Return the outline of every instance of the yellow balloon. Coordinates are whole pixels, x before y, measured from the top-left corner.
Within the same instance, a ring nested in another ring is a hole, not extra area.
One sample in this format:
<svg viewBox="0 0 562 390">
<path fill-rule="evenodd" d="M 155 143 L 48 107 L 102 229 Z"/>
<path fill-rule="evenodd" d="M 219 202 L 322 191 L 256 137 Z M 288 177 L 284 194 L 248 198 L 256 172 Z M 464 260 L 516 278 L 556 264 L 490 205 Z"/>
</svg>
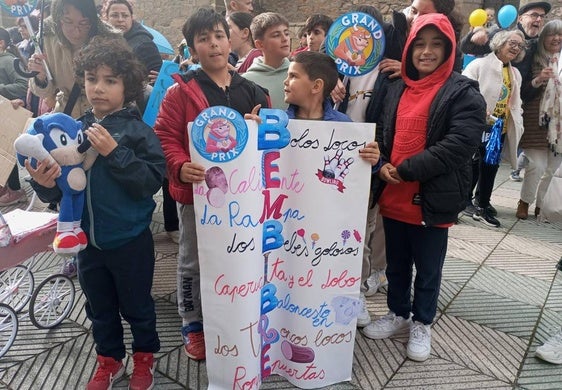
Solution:
<svg viewBox="0 0 562 390">
<path fill-rule="evenodd" d="M 485 10 L 483 9 L 476 9 L 470 14 L 469 18 L 469 22 L 470 26 L 475 27 L 482 26 L 486 23 L 487 19 L 487 14 Z"/>
</svg>

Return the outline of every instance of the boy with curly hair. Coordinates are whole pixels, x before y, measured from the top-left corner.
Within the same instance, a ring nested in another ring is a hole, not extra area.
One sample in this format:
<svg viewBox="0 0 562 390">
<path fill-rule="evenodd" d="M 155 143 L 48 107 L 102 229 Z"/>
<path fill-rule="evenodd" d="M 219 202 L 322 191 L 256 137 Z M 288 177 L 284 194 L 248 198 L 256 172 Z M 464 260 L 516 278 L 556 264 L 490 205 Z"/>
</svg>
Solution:
<svg viewBox="0 0 562 390">
<path fill-rule="evenodd" d="M 125 367 L 122 362 L 126 355 L 121 318 L 129 323 L 133 337 L 132 345 L 134 366 L 129 389 L 148 389 L 154 387 L 154 354 L 161 348 L 156 328 L 156 314 L 151 292 L 155 262 L 153 241 L 150 225 L 155 207 L 153 196 L 161 186 L 165 170 L 165 158 L 160 143 L 153 130 L 143 122 L 133 102 L 143 96 L 145 69 L 123 41 L 95 37 L 81 51 L 75 61 L 75 72 L 78 79 L 84 82 L 86 96 L 92 107 L 80 119 L 91 147 L 99 154 L 87 174 L 86 199 L 82 220 L 82 228 L 88 236 L 88 246 L 77 255 L 79 281 L 87 299 L 85 311 L 92 324 L 93 336 L 96 347 L 98 366 L 86 389 L 107 389 L 125 373 Z M 60 171 L 60 166 L 42 161 L 34 170 L 26 160 L 26 167 L 34 180 L 32 184 L 44 201 L 58 201 L 61 194 L 54 181 Z"/>
</svg>

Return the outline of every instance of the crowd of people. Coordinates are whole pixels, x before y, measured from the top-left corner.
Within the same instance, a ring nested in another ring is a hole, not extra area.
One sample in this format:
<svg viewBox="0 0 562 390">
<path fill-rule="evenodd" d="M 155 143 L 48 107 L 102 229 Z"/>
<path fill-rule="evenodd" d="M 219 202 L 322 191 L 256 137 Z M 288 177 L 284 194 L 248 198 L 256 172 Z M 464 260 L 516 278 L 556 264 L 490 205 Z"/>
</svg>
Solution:
<svg viewBox="0 0 562 390">
<path fill-rule="evenodd" d="M 32 32 L 19 18 L 17 24 L 23 40 L 17 45 L 7 29 L 0 28 L 0 93 L 16 107 L 25 106 L 36 116 L 53 111 L 79 118 L 93 150 L 98 154 L 87 179 L 88 194 L 82 226 L 90 244 L 78 254 L 73 266 L 87 299 L 86 314 L 92 323 L 98 365 L 87 389 L 107 389 L 124 374 L 123 359 L 126 353 L 121 317 L 132 327 L 134 369 L 130 382 L 130 389 L 148 389 L 154 387 L 154 355 L 160 347 L 151 292 L 155 259 L 150 224 L 155 205 L 153 195 L 163 188 L 165 229 L 178 244 L 177 295 L 185 353 L 193 360 L 206 359 L 192 185 L 205 179 L 205 168 L 191 161 L 187 124 L 206 108 L 218 105 L 231 107 L 250 120 L 259 120 L 258 109 L 270 107 L 285 110 L 291 119 L 368 122 L 377 124 L 376 139 L 359 152 L 373 167 L 362 263 L 360 297 L 363 305 L 356 324 L 367 338 L 384 339 L 408 331 L 407 357 L 424 362 L 431 354 L 431 325 L 435 317 L 448 239 L 448 230 L 462 213 L 494 229 L 501 225 L 490 199 L 501 159 L 512 165 L 514 181 L 524 168 L 517 218 L 528 219 L 529 207 L 535 202 L 534 214 L 538 217 L 549 182 L 562 161 L 561 73 L 562 20 L 545 20 L 552 4 L 541 1 L 521 5 L 513 27 L 498 28 L 494 8 L 486 9 L 487 22 L 461 38 L 462 21 L 456 12 L 454 0 L 415 0 L 404 10 L 394 10 L 388 23 L 377 8 L 369 5 L 355 6 L 351 11 L 369 13 L 383 28 L 386 38 L 384 59 L 366 74 L 352 78 L 339 78 L 335 61 L 325 53 L 326 36 L 334 20 L 328 15 L 311 14 L 299 32 L 298 47 L 292 47 L 289 20 L 277 12 L 254 14 L 252 0 L 225 0 L 226 16 L 205 7 L 194 11 L 182 27 L 183 40 L 177 60 L 182 67 L 164 97 L 153 129 L 142 122 L 142 110 L 163 62 L 150 33 L 133 18 L 133 5 L 127 0 L 105 0 L 100 8 L 91 0 L 53 0 L 43 21 L 41 54 L 34 47 L 39 27 L 37 14 L 31 20 Z M 42 201 L 56 205 L 62 195 L 55 182 L 61 167 L 46 160 L 34 166 L 26 162 L 32 186 Z M 0 188 L 0 207 L 26 202 L 16 166 L 6 185 Z M 388 313 L 373 321 L 364 300 L 388 285 Z M 562 337 L 558 333 L 536 350 L 537 357 L 562 365 Z M 28 80 L 14 69 L 13 58 L 19 58 L 34 75 Z M 462 69 L 463 52 L 478 57 Z"/>
</svg>

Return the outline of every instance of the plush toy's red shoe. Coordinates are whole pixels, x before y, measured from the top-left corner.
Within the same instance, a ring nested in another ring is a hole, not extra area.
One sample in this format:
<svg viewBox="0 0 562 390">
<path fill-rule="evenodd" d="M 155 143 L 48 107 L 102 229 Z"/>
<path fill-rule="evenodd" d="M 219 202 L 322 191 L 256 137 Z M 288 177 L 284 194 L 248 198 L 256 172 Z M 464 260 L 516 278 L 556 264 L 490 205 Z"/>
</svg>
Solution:
<svg viewBox="0 0 562 390">
<path fill-rule="evenodd" d="M 58 254 L 73 255 L 77 254 L 80 250 L 81 245 L 77 236 L 72 232 L 57 232 L 53 241 L 53 248 L 54 252 Z"/>
<path fill-rule="evenodd" d="M 86 249 L 88 242 L 87 237 L 84 231 L 80 228 L 76 228 L 74 229 L 74 233 L 77 237 L 80 245 L 80 251 Z"/>
</svg>

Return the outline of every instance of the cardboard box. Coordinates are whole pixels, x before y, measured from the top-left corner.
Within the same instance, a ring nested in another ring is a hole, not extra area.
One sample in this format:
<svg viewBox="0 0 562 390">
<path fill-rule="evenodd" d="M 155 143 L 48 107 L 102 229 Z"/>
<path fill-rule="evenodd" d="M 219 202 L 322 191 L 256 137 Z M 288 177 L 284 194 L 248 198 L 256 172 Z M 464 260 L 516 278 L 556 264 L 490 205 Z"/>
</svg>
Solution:
<svg viewBox="0 0 562 390">
<path fill-rule="evenodd" d="M 11 172 L 17 161 L 13 145 L 15 140 L 22 132 L 26 130 L 28 121 L 30 121 L 32 116 L 31 112 L 23 108 L 14 109 L 8 99 L 0 96 L 0 185 L 5 185 Z"/>
</svg>

